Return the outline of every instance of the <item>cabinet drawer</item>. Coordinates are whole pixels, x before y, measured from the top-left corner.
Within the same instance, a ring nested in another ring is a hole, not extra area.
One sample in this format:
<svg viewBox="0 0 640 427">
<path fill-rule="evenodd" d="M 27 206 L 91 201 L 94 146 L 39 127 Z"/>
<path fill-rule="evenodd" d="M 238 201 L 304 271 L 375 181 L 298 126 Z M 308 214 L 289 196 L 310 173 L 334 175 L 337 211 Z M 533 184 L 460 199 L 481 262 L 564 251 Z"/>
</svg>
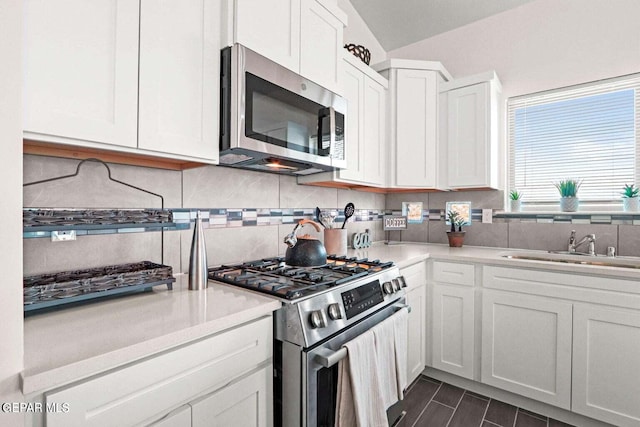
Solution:
<svg viewBox="0 0 640 427">
<path fill-rule="evenodd" d="M 127 426 L 139 423 L 191 399 L 204 392 L 220 388 L 234 378 L 253 369 L 264 361 L 270 359 L 272 351 L 272 322 L 269 316 L 229 331 L 214 335 L 146 360 L 67 388 L 45 394 L 46 404 L 67 403 L 70 409 L 67 413 L 46 413 L 46 423 L 48 427 L 65 426 Z"/>
<path fill-rule="evenodd" d="M 425 262 L 419 262 L 419 263 L 411 265 L 400 270 L 400 274 L 405 278 L 405 281 L 409 290 L 421 286 L 425 285 L 427 280 L 426 270 L 426 266 Z"/>
<path fill-rule="evenodd" d="M 474 266 L 473 264 L 456 263 L 439 261 L 433 261 L 433 277 L 434 281 L 439 282 L 469 286 L 473 286 L 475 281 Z"/>
</svg>

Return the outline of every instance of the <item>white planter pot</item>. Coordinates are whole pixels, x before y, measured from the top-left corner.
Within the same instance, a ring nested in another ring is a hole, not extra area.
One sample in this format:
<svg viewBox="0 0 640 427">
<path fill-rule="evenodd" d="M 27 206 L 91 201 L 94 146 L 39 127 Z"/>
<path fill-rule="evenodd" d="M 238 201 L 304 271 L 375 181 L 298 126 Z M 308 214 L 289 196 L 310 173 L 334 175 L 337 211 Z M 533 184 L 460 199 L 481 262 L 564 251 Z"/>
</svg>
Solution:
<svg viewBox="0 0 640 427">
<path fill-rule="evenodd" d="M 578 210 L 579 204 L 579 199 L 576 197 L 561 197 L 560 200 L 560 208 L 562 212 L 575 212 Z"/>
<path fill-rule="evenodd" d="M 521 200 L 514 200 L 510 199 L 510 211 L 513 212 L 520 212 L 521 210 Z"/>
<path fill-rule="evenodd" d="M 640 198 L 636 197 L 628 198 L 626 197 L 622 199 L 623 201 L 623 208 L 625 212 L 638 212 L 640 209 Z"/>
</svg>

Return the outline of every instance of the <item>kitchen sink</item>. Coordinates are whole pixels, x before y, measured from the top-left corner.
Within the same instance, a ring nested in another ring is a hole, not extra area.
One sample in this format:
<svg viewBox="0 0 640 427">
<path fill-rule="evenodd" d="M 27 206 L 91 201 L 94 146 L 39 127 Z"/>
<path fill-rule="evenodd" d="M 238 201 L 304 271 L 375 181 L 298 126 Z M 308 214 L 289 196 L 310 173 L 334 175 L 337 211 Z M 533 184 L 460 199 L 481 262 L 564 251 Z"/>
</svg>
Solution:
<svg viewBox="0 0 640 427">
<path fill-rule="evenodd" d="M 551 251 L 547 252 L 539 251 L 514 251 L 505 253 L 501 255 L 504 258 L 523 260 L 529 260 L 550 262 L 574 264 L 600 266 L 626 268 L 640 269 L 640 258 L 634 257 L 609 257 L 602 255 L 590 255 L 582 253 L 570 253 L 566 251 Z"/>
</svg>

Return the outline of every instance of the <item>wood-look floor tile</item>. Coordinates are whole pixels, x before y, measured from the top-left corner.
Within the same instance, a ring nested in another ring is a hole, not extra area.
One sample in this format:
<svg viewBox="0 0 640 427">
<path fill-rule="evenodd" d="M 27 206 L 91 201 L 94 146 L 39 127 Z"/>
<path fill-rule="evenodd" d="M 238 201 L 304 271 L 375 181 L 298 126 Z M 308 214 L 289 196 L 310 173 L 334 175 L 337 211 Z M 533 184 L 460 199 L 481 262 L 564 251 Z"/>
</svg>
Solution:
<svg viewBox="0 0 640 427">
<path fill-rule="evenodd" d="M 515 424 L 515 427 L 547 427 L 547 422 L 537 417 L 528 414 L 522 411 L 518 411 Z"/>
<path fill-rule="evenodd" d="M 548 423 L 548 427 L 576 427 L 574 426 L 569 424 L 553 419 L 549 418 Z"/>
<path fill-rule="evenodd" d="M 512 427 L 516 416 L 517 409 L 516 407 L 503 402 L 491 399 L 488 409 L 485 415 L 486 420 L 503 427 Z"/>
<path fill-rule="evenodd" d="M 522 408 L 518 408 L 518 411 L 539 419 L 546 421 L 548 420 L 548 417 L 547 416 L 536 413 Z"/>
<path fill-rule="evenodd" d="M 418 418 L 424 409 L 435 394 L 440 386 L 440 385 L 431 382 L 420 378 L 413 386 L 410 391 L 406 396 L 404 402 L 406 414 L 404 418 L 404 422 L 406 426 L 411 426 Z"/>
<path fill-rule="evenodd" d="M 466 395 L 470 395 L 475 397 L 489 401 L 490 399 L 489 397 L 467 390 L 465 392 Z"/>
<path fill-rule="evenodd" d="M 453 409 L 432 400 L 427 406 L 425 410 L 414 425 L 416 427 L 446 427 L 454 411 Z"/>
<path fill-rule="evenodd" d="M 480 427 L 488 404 L 488 400 L 482 399 L 469 394 L 465 394 L 459 404 L 448 426 L 449 427 Z"/>
<path fill-rule="evenodd" d="M 465 390 L 451 385 L 443 382 L 440 388 L 434 397 L 433 400 L 448 406 L 455 408 L 458 404 Z"/>
</svg>

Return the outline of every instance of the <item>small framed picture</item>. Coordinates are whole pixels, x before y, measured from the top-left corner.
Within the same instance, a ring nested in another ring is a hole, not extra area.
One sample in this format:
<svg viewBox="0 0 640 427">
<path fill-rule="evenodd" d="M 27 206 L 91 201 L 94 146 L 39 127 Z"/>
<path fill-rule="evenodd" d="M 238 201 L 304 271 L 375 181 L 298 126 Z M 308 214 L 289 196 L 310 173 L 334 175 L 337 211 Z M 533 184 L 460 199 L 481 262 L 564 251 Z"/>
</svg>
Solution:
<svg viewBox="0 0 640 427">
<path fill-rule="evenodd" d="M 447 218 L 447 214 L 449 211 L 453 211 L 457 212 L 460 217 L 465 221 L 462 225 L 465 226 L 471 226 L 471 202 L 465 202 L 453 201 L 451 202 L 447 202 L 446 205 L 445 218 Z M 446 219 L 446 225 L 451 225 L 449 219 Z"/>
<path fill-rule="evenodd" d="M 407 217 L 407 222 L 410 223 L 418 224 L 423 222 L 423 202 L 402 202 L 402 215 Z"/>
</svg>

